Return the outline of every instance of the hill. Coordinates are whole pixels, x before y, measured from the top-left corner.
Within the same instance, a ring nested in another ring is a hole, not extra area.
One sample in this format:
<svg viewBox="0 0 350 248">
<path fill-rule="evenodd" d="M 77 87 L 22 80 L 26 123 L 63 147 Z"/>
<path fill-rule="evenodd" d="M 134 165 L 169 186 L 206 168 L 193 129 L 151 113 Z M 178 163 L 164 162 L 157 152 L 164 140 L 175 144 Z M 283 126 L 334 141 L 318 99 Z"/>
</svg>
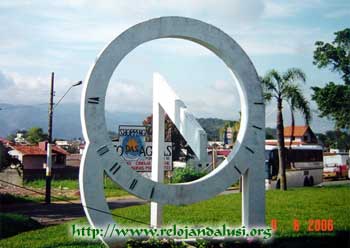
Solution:
<svg viewBox="0 0 350 248">
<path fill-rule="evenodd" d="M 18 130 L 27 129 L 31 127 L 36 126 L 43 128 L 46 132 L 48 124 L 48 107 L 46 104 L 34 105 L 20 105 L 0 104 L 1 111 L 0 112 L 0 137 L 5 137 L 12 133 L 14 133 Z M 53 137 L 67 139 L 82 137 L 82 133 L 80 117 L 80 104 L 66 104 L 62 103 L 56 107 L 54 111 L 53 128 Z M 117 131 L 120 124 L 134 124 L 140 125 L 144 119 L 149 114 L 145 113 L 134 113 L 116 112 L 106 111 L 106 121 L 108 129 L 113 131 Z"/>
<path fill-rule="evenodd" d="M 222 138 L 219 134 L 219 129 L 223 127 L 224 127 L 226 120 L 221 119 L 217 118 L 198 118 L 197 120 L 202 127 L 207 133 L 208 137 L 208 140 L 213 141 L 221 140 Z"/>
</svg>

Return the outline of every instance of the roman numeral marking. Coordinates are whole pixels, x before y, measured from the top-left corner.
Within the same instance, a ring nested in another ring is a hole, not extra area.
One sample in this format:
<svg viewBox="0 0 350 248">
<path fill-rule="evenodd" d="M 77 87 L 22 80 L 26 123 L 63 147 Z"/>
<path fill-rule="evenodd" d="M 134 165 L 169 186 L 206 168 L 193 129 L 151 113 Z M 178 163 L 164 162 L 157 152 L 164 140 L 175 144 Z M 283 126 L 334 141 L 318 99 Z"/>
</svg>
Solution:
<svg viewBox="0 0 350 248">
<path fill-rule="evenodd" d="M 130 186 L 129 187 L 130 190 L 133 190 L 135 187 L 138 181 L 135 179 L 134 178 Z"/>
<path fill-rule="evenodd" d="M 88 103 L 95 104 L 99 104 L 99 97 L 90 97 L 92 98 L 88 98 Z"/>
<path fill-rule="evenodd" d="M 104 155 L 105 153 L 109 152 L 109 149 L 106 144 L 105 146 L 103 146 L 97 150 L 97 152 L 99 155 L 100 156 Z"/>
<path fill-rule="evenodd" d="M 241 174 L 241 171 L 237 168 L 239 167 L 235 166 L 234 167 L 239 174 Z"/>
<path fill-rule="evenodd" d="M 121 167 L 120 164 L 117 168 L 118 162 L 117 162 L 109 169 L 110 173 L 111 171 L 114 176 L 116 173 Z"/>
<path fill-rule="evenodd" d="M 257 129 L 262 130 L 262 128 L 254 125 L 252 127 Z"/>
<path fill-rule="evenodd" d="M 254 151 L 250 148 L 247 146 L 244 147 L 249 151 L 254 154 Z"/>
<path fill-rule="evenodd" d="M 154 194 L 155 187 L 153 187 L 150 194 L 150 199 L 154 198 L 153 197 L 153 193 Z"/>
</svg>

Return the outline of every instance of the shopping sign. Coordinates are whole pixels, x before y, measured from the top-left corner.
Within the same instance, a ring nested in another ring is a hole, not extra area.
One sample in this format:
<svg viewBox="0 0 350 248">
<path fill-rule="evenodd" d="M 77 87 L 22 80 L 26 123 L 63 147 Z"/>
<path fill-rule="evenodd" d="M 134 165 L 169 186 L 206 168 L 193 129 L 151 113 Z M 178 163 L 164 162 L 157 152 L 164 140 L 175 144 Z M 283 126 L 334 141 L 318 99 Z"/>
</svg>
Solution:
<svg viewBox="0 0 350 248">
<path fill-rule="evenodd" d="M 119 141 L 114 143 L 117 152 L 122 159 L 125 160 L 126 164 L 136 171 L 145 172 L 151 172 L 152 166 L 152 142 L 146 141 L 147 133 L 146 126 L 126 125 L 119 125 Z M 164 171 L 172 171 L 172 142 L 164 142 L 165 147 L 164 151 Z"/>
</svg>

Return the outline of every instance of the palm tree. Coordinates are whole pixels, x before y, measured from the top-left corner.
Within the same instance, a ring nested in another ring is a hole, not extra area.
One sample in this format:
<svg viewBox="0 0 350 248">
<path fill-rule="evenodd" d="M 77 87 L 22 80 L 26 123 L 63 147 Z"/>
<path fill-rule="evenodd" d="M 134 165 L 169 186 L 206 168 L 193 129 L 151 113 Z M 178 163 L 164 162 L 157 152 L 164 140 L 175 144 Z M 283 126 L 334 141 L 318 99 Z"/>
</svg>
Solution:
<svg viewBox="0 0 350 248">
<path fill-rule="evenodd" d="M 262 82 L 264 91 L 264 99 L 268 102 L 275 98 L 277 102 L 277 121 L 276 126 L 279 163 L 279 170 L 278 177 L 281 190 L 287 190 L 286 173 L 286 161 L 284 137 L 284 129 L 282 109 L 283 109 L 283 101 L 288 102 L 291 108 L 292 116 L 292 122 L 294 122 L 294 111 L 296 110 L 300 111 L 307 124 L 311 117 L 309 104 L 298 85 L 299 80 L 305 84 L 306 78 L 304 72 L 297 68 L 291 68 L 282 74 L 275 70 L 271 70 L 262 78 Z M 293 128 L 294 130 L 294 123 L 292 123 Z"/>
<path fill-rule="evenodd" d="M 289 149 L 291 149 L 292 143 L 294 139 L 295 116 L 294 113 L 297 110 L 302 110 L 302 113 L 304 117 L 305 123 L 308 126 L 311 119 L 311 112 L 308 101 L 306 99 L 303 95 L 299 87 L 296 86 L 292 93 L 292 95 L 290 99 L 288 99 L 288 103 L 290 108 L 291 114 L 291 136 L 289 145 Z"/>
</svg>

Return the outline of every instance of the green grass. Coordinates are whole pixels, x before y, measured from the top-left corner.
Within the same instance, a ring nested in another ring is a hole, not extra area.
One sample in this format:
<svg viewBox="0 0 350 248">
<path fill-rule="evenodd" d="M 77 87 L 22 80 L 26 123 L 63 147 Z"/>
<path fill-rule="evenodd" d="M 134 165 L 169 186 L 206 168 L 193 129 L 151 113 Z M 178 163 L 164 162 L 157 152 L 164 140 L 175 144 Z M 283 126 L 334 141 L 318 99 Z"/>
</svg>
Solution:
<svg viewBox="0 0 350 248">
<path fill-rule="evenodd" d="M 12 236 L 25 231 L 37 229 L 42 227 L 41 224 L 30 218 L 22 215 L 17 214 L 5 213 L 0 213 L 0 237 L 1 239 Z"/>
<path fill-rule="evenodd" d="M 108 197 L 117 197 L 130 195 L 128 192 L 122 189 L 111 180 L 107 177 L 105 179 L 105 196 Z M 51 187 L 55 189 L 59 189 L 63 190 L 67 189 L 72 190 L 78 190 L 79 188 L 79 182 L 77 179 L 75 180 L 72 179 L 60 180 L 53 179 L 51 183 Z M 47 182 L 43 179 L 39 179 L 37 180 L 29 181 L 25 181 L 25 187 L 30 187 L 36 189 L 45 189 L 46 183 Z M 61 195 L 56 197 L 66 200 L 70 200 L 79 199 L 79 196 L 71 196 L 73 195 L 67 196 Z M 44 200 L 45 196 L 38 195 L 37 197 L 32 197 L 37 201 L 39 201 Z M 55 200 L 57 199 L 52 199 Z"/>
<path fill-rule="evenodd" d="M 65 180 L 59 180 L 53 179 L 51 182 L 51 186 L 52 188 L 63 189 L 63 188 L 70 189 L 78 189 L 79 187 L 79 185 L 78 180 L 67 179 Z M 44 189 L 46 185 L 46 181 L 43 179 L 36 179 L 38 180 L 26 181 L 24 183 L 26 187 L 29 187 L 39 189 Z"/>
<path fill-rule="evenodd" d="M 337 187 L 308 188 L 290 189 L 286 192 L 276 191 L 268 191 L 266 194 L 266 220 L 268 224 L 273 219 L 277 219 L 278 223 L 278 227 L 275 237 L 280 238 L 320 236 L 334 235 L 335 231 L 350 231 L 350 186 L 339 186 Z M 204 226 L 208 225 L 213 226 L 225 223 L 232 226 L 239 226 L 241 217 L 241 196 L 238 194 L 222 195 L 209 200 L 186 206 L 165 206 L 164 213 L 164 221 L 165 225 L 175 224 L 193 226 Z M 85 217 L 71 222 L 39 230 L 23 233 L 13 237 L 0 241 L 0 247 L 62 247 L 104 247 L 99 243 L 75 239 L 69 235 L 69 231 L 73 223 L 82 224 L 87 224 Z M 122 216 L 149 223 L 149 205 L 143 205 L 113 210 L 113 213 Z M 329 234 L 327 233 L 312 233 L 307 231 L 307 224 L 309 219 L 333 219 L 334 223 L 334 232 Z M 115 218 L 118 223 L 124 226 L 143 226 L 121 218 Z M 297 234 L 293 230 L 293 219 L 298 219 L 300 223 L 300 230 Z"/>
</svg>

